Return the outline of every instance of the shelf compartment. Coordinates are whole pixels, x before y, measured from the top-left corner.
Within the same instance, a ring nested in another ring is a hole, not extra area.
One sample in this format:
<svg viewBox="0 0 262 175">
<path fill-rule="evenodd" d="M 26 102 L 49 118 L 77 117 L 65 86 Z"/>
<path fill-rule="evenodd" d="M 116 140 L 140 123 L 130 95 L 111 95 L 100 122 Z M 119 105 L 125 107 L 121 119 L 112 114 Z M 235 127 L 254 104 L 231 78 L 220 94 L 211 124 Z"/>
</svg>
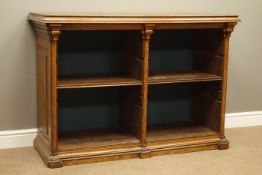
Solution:
<svg viewBox="0 0 262 175">
<path fill-rule="evenodd" d="M 165 84 L 174 83 L 191 82 L 201 82 L 214 81 L 218 81 L 222 80 L 222 77 L 220 76 L 215 75 L 201 72 L 182 72 L 180 73 L 168 73 L 156 74 L 149 76 L 148 81 L 149 84 Z"/>
<path fill-rule="evenodd" d="M 169 84 L 156 84 L 149 86 L 148 101 L 148 115 L 147 119 L 148 127 L 148 136 L 147 141 L 174 140 L 182 138 L 205 137 L 211 135 L 217 135 L 220 131 L 221 104 L 219 90 L 221 83 L 219 80 L 214 82 L 197 82 L 191 83 Z"/>
<path fill-rule="evenodd" d="M 123 77 L 136 79 L 141 78 L 141 64 L 139 61 L 139 54 L 141 39 L 141 32 L 134 30 L 130 31 L 126 30 L 108 30 L 104 31 L 98 30 L 85 30 L 81 31 L 62 31 L 61 36 L 58 42 L 58 58 L 57 62 L 58 68 L 58 81 L 65 76 L 84 76 L 89 78 L 104 77 Z"/>
<path fill-rule="evenodd" d="M 97 146 L 104 147 L 108 146 L 113 147 L 115 145 L 121 145 L 124 147 L 139 142 L 141 132 L 139 127 L 141 119 L 140 118 L 142 112 L 138 105 L 140 99 L 139 97 L 141 88 L 136 86 L 127 86 L 123 87 L 94 88 L 80 89 L 58 89 L 58 146 L 64 151 L 76 147 L 90 149 Z"/>
<path fill-rule="evenodd" d="M 165 73 L 169 74 L 173 74 L 175 72 L 191 72 L 195 71 L 199 72 L 213 75 L 222 76 L 223 74 L 224 45 L 223 38 L 223 31 L 219 29 L 201 29 L 181 30 L 156 30 L 152 36 L 150 47 L 149 70 L 149 76 L 160 75 Z"/>
<path fill-rule="evenodd" d="M 74 149 L 83 148 L 96 149 L 106 147 L 112 147 L 122 145 L 138 145 L 139 141 L 139 140 L 129 133 L 119 128 L 111 128 L 109 129 L 99 129 L 87 130 L 75 132 L 70 132 L 60 133 L 59 138 L 58 144 L 58 148 L 60 151 Z"/>
<path fill-rule="evenodd" d="M 216 131 L 212 130 L 207 127 L 199 125 L 195 125 L 191 123 L 182 123 L 178 124 L 174 123 L 175 124 L 156 125 L 149 127 L 148 130 L 147 142 L 148 142 L 168 141 L 182 139 L 195 138 L 213 136 L 217 136 L 219 135 Z"/>
<path fill-rule="evenodd" d="M 57 83 L 57 88 L 60 89 L 80 88 L 81 88 L 103 87 L 122 86 L 127 86 L 142 85 L 142 81 L 133 78 L 121 77 L 100 77 L 92 78 L 84 77 L 66 76 L 64 77 L 59 79 Z"/>
</svg>

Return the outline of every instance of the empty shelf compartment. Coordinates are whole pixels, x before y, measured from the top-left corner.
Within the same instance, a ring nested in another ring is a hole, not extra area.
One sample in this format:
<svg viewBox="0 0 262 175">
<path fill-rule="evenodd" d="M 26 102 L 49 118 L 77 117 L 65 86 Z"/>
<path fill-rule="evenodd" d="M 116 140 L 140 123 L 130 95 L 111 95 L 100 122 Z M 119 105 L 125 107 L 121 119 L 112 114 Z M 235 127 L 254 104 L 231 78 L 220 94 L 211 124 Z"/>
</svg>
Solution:
<svg viewBox="0 0 262 175">
<path fill-rule="evenodd" d="M 58 147 L 61 149 L 70 149 L 70 147 L 87 147 L 106 146 L 137 143 L 139 142 L 137 133 L 138 128 L 136 128 L 136 124 L 140 122 L 139 115 L 141 111 L 136 104 L 136 102 L 139 98 L 139 87 L 132 86 L 130 87 L 117 87 L 78 89 L 60 89 L 58 95 Z M 133 123 L 128 122 L 132 119 Z"/>
<path fill-rule="evenodd" d="M 212 135 L 218 135 L 220 122 L 221 110 L 221 101 L 218 100 L 218 90 L 221 82 L 203 82 L 199 83 L 191 83 L 171 84 L 149 85 L 148 104 L 148 115 L 147 119 L 148 127 L 148 136 L 147 141 L 152 142 L 162 140 L 173 140 L 183 138 L 200 137 Z"/>
</svg>

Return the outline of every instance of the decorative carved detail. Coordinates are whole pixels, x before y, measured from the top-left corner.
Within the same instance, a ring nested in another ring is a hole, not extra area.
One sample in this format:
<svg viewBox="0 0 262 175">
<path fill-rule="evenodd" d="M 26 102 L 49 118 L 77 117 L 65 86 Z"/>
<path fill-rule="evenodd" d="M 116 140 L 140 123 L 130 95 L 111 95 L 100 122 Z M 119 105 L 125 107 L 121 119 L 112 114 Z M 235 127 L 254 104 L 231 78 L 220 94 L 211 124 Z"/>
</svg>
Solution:
<svg viewBox="0 0 262 175">
<path fill-rule="evenodd" d="M 38 135 L 34 141 L 34 146 L 35 148 L 38 152 L 46 165 L 50 168 L 56 168 L 61 167 L 63 166 L 63 162 L 59 156 L 54 155 L 53 156 L 49 150 L 48 145 L 45 144 L 43 140 L 42 140 L 40 136 L 42 136 L 38 134 Z"/>
<path fill-rule="evenodd" d="M 150 40 L 151 38 L 151 36 L 153 32 L 153 30 L 144 29 L 146 30 L 142 31 L 143 39 L 144 40 Z"/>
<path fill-rule="evenodd" d="M 230 37 L 232 32 L 233 32 L 234 28 L 234 26 L 237 24 L 233 23 L 228 23 L 230 24 L 227 24 L 223 31 L 224 32 L 224 36 L 225 38 L 229 38 Z"/>
<path fill-rule="evenodd" d="M 62 24 L 50 24 L 46 26 L 48 27 L 47 28 L 50 40 L 53 41 L 58 41 L 59 37 L 61 33 L 60 28 L 61 30 Z"/>
<path fill-rule="evenodd" d="M 224 36 L 225 38 L 229 38 L 230 37 L 232 32 L 233 32 L 233 29 L 227 28 L 225 28 L 224 31 Z"/>
<path fill-rule="evenodd" d="M 155 25 L 151 25 L 147 24 L 146 26 L 145 24 L 145 28 L 142 32 L 143 38 L 143 40 L 150 40 L 151 38 L 152 33 L 153 35 L 153 29 Z"/>
<path fill-rule="evenodd" d="M 57 31 L 61 30 L 62 26 L 62 24 L 52 23 L 54 24 L 47 24 L 47 30 L 50 31 Z"/>
<path fill-rule="evenodd" d="M 222 135 L 221 140 L 219 144 L 219 148 L 220 150 L 224 150 L 229 148 L 229 142 L 225 137 L 224 135 L 223 137 Z"/>
<path fill-rule="evenodd" d="M 61 159 L 57 156 L 52 156 L 52 155 L 48 157 L 48 167 L 52 168 L 56 168 L 63 167 L 63 163 Z"/>
<path fill-rule="evenodd" d="M 150 158 L 151 156 L 151 151 L 147 148 L 143 147 L 139 156 L 141 159 Z"/>
<path fill-rule="evenodd" d="M 49 37 L 51 41 L 58 41 L 59 37 L 61 33 L 58 29 L 57 31 L 51 30 L 53 31 L 49 31 Z"/>
</svg>

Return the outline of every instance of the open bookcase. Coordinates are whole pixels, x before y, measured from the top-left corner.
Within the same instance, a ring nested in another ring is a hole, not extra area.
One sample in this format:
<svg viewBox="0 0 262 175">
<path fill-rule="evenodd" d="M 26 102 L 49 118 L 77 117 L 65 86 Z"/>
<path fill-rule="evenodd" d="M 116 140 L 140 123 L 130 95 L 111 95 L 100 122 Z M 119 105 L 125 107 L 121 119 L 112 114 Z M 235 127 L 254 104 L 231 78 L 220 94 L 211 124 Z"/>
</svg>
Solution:
<svg viewBox="0 0 262 175">
<path fill-rule="evenodd" d="M 214 149 L 227 149 L 229 144 L 224 134 L 224 122 L 226 95 L 228 53 L 230 35 L 239 20 L 238 16 L 142 16 L 54 14 L 44 14 L 30 13 L 29 18 L 36 32 L 37 55 L 38 119 L 39 132 L 35 140 L 35 147 L 47 165 L 52 168 L 75 164 L 133 158 L 145 158 L 158 155 Z"/>
</svg>

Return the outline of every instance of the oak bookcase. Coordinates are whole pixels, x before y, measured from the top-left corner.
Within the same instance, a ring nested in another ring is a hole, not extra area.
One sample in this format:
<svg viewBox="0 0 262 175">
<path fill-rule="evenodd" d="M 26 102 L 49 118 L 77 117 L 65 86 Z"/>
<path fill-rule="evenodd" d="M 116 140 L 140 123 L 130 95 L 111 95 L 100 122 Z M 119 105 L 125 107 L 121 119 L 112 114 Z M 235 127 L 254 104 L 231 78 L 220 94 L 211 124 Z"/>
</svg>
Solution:
<svg viewBox="0 0 262 175">
<path fill-rule="evenodd" d="M 229 40 L 230 35 L 239 20 L 238 16 L 222 15 L 218 16 L 206 15 L 191 16 L 187 15 L 122 15 L 84 14 L 60 14 L 50 13 L 44 14 L 30 13 L 29 19 L 35 30 L 37 50 L 37 85 L 38 127 L 39 131 L 34 143 L 35 147 L 48 167 L 54 168 L 66 165 L 113 160 L 135 158 L 146 158 L 163 154 L 180 153 L 214 149 L 227 149 L 229 144 L 224 134 L 224 122 L 226 95 Z"/>
</svg>

